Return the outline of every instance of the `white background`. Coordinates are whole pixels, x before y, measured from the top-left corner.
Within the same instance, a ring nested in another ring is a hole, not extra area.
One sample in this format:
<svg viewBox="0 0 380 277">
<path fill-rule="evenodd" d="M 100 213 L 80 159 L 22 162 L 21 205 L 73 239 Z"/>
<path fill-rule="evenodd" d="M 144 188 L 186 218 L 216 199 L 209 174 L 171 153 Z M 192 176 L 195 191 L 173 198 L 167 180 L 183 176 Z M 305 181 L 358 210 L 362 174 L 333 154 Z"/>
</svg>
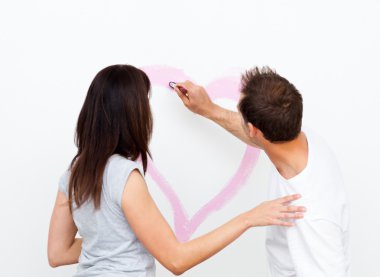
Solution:
<svg viewBox="0 0 380 277">
<path fill-rule="evenodd" d="M 75 270 L 75 266 L 52 269 L 48 267 L 46 251 L 49 220 L 57 190 L 58 179 L 76 152 L 73 141 L 76 120 L 91 80 L 99 70 L 110 64 L 127 63 L 137 66 L 156 65 L 167 65 L 181 68 L 196 81 L 204 85 L 218 77 L 237 73 L 256 65 L 270 65 L 296 85 L 304 97 L 304 123 L 325 137 L 335 151 L 343 172 L 351 201 L 352 213 L 352 276 L 379 276 L 380 239 L 379 206 L 380 185 L 378 176 L 380 131 L 379 122 L 380 5 L 378 1 L 303 1 L 299 0 L 245 1 L 79 1 L 21 1 L 0 1 L 0 154 L 1 171 L 0 200 L 0 276 L 71 276 Z M 156 87 L 152 98 L 155 126 L 152 148 L 156 164 L 174 187 L 191 215 L 213 195 L 235 170 L 244 148 L 243 144 L 214 125 L 186 111 L 176 96 Z M 224 251 L 191 271 L 183 276 L 265 276 L 264 228 L 248 232 Z M 269 164 L 263 154 L 248 183 L 223 210 L 209 218 L 198 230 L 195 235 L 203 234 L 235 215 L 264 201 Z M 167 201 L 148 176 L 148 181 L 153 195 L 168 221 L 172 223 L 171 211 Z M 171 276 L 162 267 L 158 266 L 157 276 Z M 235 103 L 223 102 L 225 106 L 234 107 Z"/>
</svg>

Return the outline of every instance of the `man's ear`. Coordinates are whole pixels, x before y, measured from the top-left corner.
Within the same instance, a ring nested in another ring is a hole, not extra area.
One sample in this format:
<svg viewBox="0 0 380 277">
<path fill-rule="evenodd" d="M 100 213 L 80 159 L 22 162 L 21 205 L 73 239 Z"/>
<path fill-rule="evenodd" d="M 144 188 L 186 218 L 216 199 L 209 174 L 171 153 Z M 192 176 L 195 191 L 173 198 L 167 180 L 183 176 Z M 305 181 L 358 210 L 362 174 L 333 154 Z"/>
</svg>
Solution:
<svg viewBox="0 0 380 277">
<path fill-rule="evenodd" d="M 258 134 L 258 130 L 259 132 L 258 128 L 255 127 L 252 123 L 248 122 L 248 126 L 249 136 L 252 138 L 256 138 Z"/>
</svg>

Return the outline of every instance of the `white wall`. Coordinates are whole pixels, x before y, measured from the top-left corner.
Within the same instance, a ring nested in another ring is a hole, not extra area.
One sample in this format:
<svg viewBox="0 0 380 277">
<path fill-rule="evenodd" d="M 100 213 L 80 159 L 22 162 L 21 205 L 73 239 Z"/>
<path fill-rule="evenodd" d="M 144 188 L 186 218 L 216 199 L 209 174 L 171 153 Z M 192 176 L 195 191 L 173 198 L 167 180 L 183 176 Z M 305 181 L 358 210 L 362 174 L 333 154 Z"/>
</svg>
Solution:
<svg viewBox="0 0 380 277">
<path fill-rule="evenodd" d="M 380 5 L 378 1 L 303 1 L 299 0 L 245 1 L 62 1 L 15 1 L 0 1 L 0 125 L 1 129 L 0 144 L 1 181 L 0 276 L 69 276 L 76 270 L 73 266 L 54 269 L 49 268 L 46 255 L 48 224 L 57 189 L 58 178 L 75 153 L 73 138 L 76 120 L 89 84 L 96 73 L 105 66 L 117 63 L 129 63 L 137 66 L 167 65 L 182 69 L 197 82 L 205 84 L 220 76 L 233 75 L 255 65 L 269 65 L 293 82 L 303 94 L 305 102 L 304 123 L 323 135 L 334 149 L 342 168 L 352 204 L 352 262 L 353 276 L 380 276 L 377 260 L 380 256 L 379 189 L 378 173 L 380 100 L 379 89 Z M 191 215 L 219 188 L 221 182 L 231 175 L 239 160 L 244 146 L 219 128 L 203 119 L 189 114 L 175 96 L 156 86 L 152 102 L 156 124 L 152 147 L 156 163 L 183 198 L 183 203 Z M 264 228 L 250 231 L 220 254 L 183 276 L 265 276 Z M 210 216 L 194 235 L 201 234 L 265 199 L 266 183 L 269 163 L 262 155 L 248 183 L 221 211 Z M 168 220 L 172 223 L 171 210 L 165 198 L 152 180 L 148 177 L 149 185 L 156 201 Z M 219 153 L 219 150 L 232 158 L 224 160 L 210 155 L 203 159 L 202 153 Z M 159 267 L 157 276 L 171 276 L 165 270 Z M 234 102 L 223 101 L 224 106 L 234 107 Z M 203 170 L 211 163 L 216 164 L 212 170 Z M 205 192 L 197 198 L 197 191 Z M 183 197 L 189 193 L 196 196 Z"/>
</svg>

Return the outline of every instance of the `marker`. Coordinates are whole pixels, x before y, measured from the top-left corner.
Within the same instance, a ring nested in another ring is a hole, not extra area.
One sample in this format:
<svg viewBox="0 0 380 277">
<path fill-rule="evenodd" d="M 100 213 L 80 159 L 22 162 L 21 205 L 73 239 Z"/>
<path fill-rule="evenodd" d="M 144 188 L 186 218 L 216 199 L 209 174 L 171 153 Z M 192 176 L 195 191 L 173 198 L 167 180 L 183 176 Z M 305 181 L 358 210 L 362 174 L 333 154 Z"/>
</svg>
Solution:
<svg viewBox="0 0 380 277">
<path fill-rule="evenodd" d="M 188 97 L 188 91 L 184 88 L 180 86 L 178 86 L 178 88 L 184 95 Z M 170 83 L 169 81 L 169 85 L 172 89 L 176 89 L 174 88 L 177 87 L 177 83 L 172 81 Z"/>
</svg>

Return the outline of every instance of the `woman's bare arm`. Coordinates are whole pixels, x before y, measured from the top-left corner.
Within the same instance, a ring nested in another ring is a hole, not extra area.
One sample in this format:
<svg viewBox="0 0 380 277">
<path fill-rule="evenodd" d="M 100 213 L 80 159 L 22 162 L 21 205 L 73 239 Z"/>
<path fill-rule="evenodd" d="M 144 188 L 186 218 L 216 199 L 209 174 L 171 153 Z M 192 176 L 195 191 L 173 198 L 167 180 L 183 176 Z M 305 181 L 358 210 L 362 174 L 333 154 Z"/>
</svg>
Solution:
<svg viewBox="0 0 380 277">
<path fill-rule="evenodd" d="M 67 197 L 62 191 L 58 191 L 50 223 L 48 242 L 48 258 L 50 266 L 55 267 L 63 265 L 67 265 L 77 263 L 81 252 L 82 239 L 76 238 L 77 228 L 74 222 L 70 211 Z"/>
<path fill-rule="evenodd" d="M 291 226 L 294 224 L 280 219 L 301 218 L 303 215 L 304 208 L 291 206 L 287 205 L 290 201 L 298 199 L 300 195 L 294 195 L 271 201 L 265 202 L 255 208 L 236 217 L 220 227 L 205 235 L 188 242 L 182 243 L 177 240 L 175 235 L 155 204 L 149 193 L 144 179 L 138 171 L 134 170 L 129 177 L 122 196 L 122 208 L 127 219 L 133 230 L 138 238 L 152 255 L 165 267 L 173 273 L 177 275 L 181 274 L 196 265 L 202 262 L 218 252 L 235 240 L 248 229 L 255 226 L 274 225 Z"/>
</svg>

